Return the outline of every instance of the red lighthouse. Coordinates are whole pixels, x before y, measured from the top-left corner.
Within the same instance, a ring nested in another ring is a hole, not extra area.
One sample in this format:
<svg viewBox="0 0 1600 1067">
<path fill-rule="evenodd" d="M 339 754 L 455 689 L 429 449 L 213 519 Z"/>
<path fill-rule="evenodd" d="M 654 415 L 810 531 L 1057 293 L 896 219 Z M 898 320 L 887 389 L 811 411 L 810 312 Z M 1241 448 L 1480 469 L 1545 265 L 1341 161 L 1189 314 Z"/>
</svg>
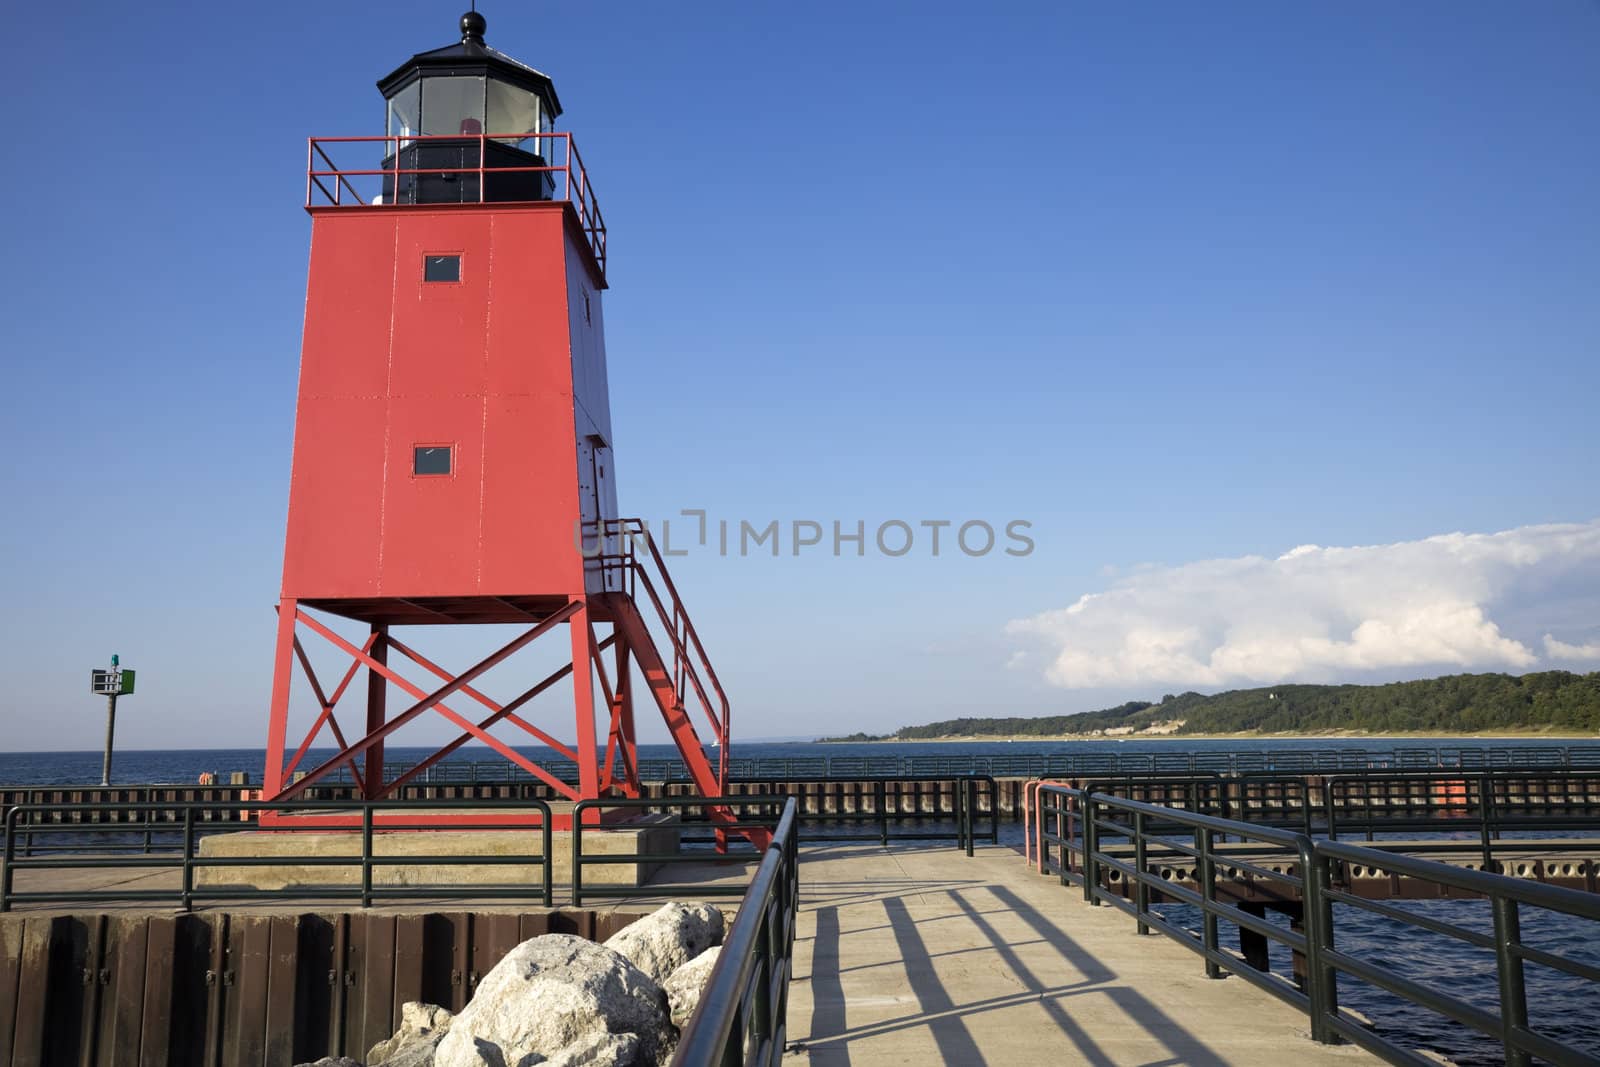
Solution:
<svg viewBox="0 0 1600 1067">
<path fill-rule="evenodd" d="M 460 42 L 417 55 L 379 82 L 389 124 L 384 136 L 311 139 L 306 187 L 312 237 L 265 780 L 265 796 L 282 800 L 344 767 L 367 799 L 386 797 L 464 744 L 477 741 L 573 801 L 638 788 L 632 696 L 636 668 L 701 793 L 720 796 L 725 778 L 729 718 L 726 698 L 642 522 L 618 518 L 601 299 L 606 287 L 606 228 L 571 134 L 553 129 L 562 109 L 549 77 L 484 44 L 485 18 L 474 12 L 460 18 Z M 487 655 L 464 669 L 437 664 L 407 629 L 442 625 L 482 628 Z M 385 771 L 384 748 L 417 719 L 441 719 L 459 736 L 401 775 Z M 484 691 L 483 675 L 514 676 L 523 649 L 559 642 L 563 666 L 522 676 L 500 700 Z M 344 667 L 336 677 L 318 676 L 306 651 L 313 641 L 332 645 Z M 522 750 L 531 744 L 578 767 L 574 783 Z M 315 743 L 337 745 L 337 754 L 310 767 L 306 753 Z M 721 748 L 709 758 L 696 726 Z"/>
</svg>

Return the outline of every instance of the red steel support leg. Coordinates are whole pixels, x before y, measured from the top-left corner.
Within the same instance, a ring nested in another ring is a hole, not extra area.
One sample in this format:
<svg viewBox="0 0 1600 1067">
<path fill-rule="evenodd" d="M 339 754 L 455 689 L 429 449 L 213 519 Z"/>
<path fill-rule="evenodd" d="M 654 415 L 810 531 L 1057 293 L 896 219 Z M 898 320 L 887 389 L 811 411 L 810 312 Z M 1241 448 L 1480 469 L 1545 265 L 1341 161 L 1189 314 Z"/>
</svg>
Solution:
<svg viewBox="0 0 1600 1067">
<path fill-rule="evenodd" d="M 385 724 L 387 680 L 378 670 L 368 670 L 366 730 L 368 736 L 378 731 Z M 367 750 L 364 759 L 364 780 L 363 795 L 369 799 L 382 795 L 384 782 L 384 742 L 381 738 L 376 744 Z M 388 626 L 375 623 L 372 627 L 371 656 L 376 662 L 386 666 L 388 661 Z"/>
<path fill-rule="evenodd" d="M 604 643 L 598 642 L 591 627 L 590 639 L 592 658 L 605 700 L 609 722 L 604 763 L 600 777 L 600 788 L 605 791 L 619 785 L 629 797 L 637 794 L 630 790 L 630 783 L 636 782 L 637 776 L 629 761 L 631 757 L 624 743 L 625 736 L 623 726 L 624 689 L 609 680 L 601 650 L 615 638 L 615 633 Z"/>
<path fill-rule="evenodd" d="M 621 744 L 624 753 L 627 778 L 623 788 L 627 796 L 636 797 L 641 795 L 640 781 L 638 773 L 637 746 L 633 713 L 630 654 L 626 641 L 619 638 L 616 643 L 615 674 L 616 697 L 620 706 L 620 722 Z"/>
<path fill-rule="evenodd" d="M 288 708 L 293 667 L 297 602 L 294 598 L 281 598 L 278 608 L 277 647 L 275 653 L 272 695 L 269 711 L 269 731 L 263 787 L 265 796 L 276 795 L 282 786 L 283 760 L 287 728 Z"/>
<path fill-rule="evenodd" d="M 599 761 L 596 742 L 590 620 L 587 601 L 578 601 L 578 608 L 569 621 L 572 654 L 575 719 L 578 755 L 579 792 L 585 799 L 599 796 Z"/>
</svg>

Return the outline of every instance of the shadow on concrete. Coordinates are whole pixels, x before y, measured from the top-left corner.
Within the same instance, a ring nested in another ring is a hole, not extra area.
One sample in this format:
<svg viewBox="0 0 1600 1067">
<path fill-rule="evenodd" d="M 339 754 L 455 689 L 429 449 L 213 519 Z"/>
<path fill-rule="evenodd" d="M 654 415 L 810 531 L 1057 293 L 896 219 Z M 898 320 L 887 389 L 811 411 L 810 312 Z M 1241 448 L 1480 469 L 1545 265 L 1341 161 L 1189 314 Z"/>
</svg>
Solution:
<svg viewBox="0 0 1600 1067">
<path fill-rule="evenodd" d="M 1197 1067 L 1225 1067 L 1227 1061 L 1135 989 L 1119 982 L 1119 975 L 1016 893 L 1002 885 L 967 880 L 943 886 L 909 879 L 898 882 L 899 893 L 882 882 L 871 883 L 879 892 L 847 899 L 858 905 L 880 900 L 887 923 L 843 931 L 853 935 L 891 929 L 901 959 L 845 965 L 839 906 L 833 902 L 814 908 L 816 922 L 810 976 L 813 1011 L 805 1050 L 816 1063 L 850 1064 L 850 1043 L 900 1032 L 923 1030 L 934 1040 L 941 1061 L 954 1064 L 990 1063 L 968 1023 L 979 1014 L 1032 1005 L 1042 1009 L 1077 1055 L 1063 1057 L 1064 1045 L 1051 1052 L 1047 1033 L 1037 1033 L 1041 1055 L 1106 1067 L 1119 1063 L 1074 1016 L 1073 1000 L 1086 997 L 1103 998 L 1115 1006 L 1116 1029 L 1139 1028 L 1170 1054 L 1147 1065 L 1185 1064 Z M 843 977 L 847 973 L 888 968 L 903 972 L 885 979 L 884 988 L 907 985 L 916 1001 L 916 1013 L 850 1026 Z M 1002 985 L 1022 990 L 958 1003 L 937 973 L 935 961 L 977 956 L 997 956 L 1006 971 Z M 1050 984 L 1041 979 L 1019 950 L 1044 945 L 1083 976 L 1076 982 Z M 966 923 L 981 934 L 984 944 L 940 951 L 937 928 L 951 922 Z M 941 893 L 956 906 L 955 913 L 915 918 L 905 899 Z M 1037 936 L 1024 940 L 1007 939 L 993 919 L 1021 920 Z M 1103 1018 L 1107 1009 L 1101 1004 L 1095 1011 Z"/>
<path fill-rule="evenodd" d="M 968 887 L 976 887 L 983 883 L 976 880 L 959 880 L 933 881 L 913 879 L 881 879 L 858 882 L 831 882 L 821 885 L 802 883 L 802 891 L 808 908 L 825 904 L 840 907 L 891 898 L 914 897 Z"/>
<path fill-rule="evenodd" d="M 847 1006 L 841 976 L 844 970 L 840 964 L 840 928 L 838 910 L 832 907 L 817 908 L 815 920 L 815 938 L 812 946 L 810 983 L 814 1009 L 811 1024 L 812 1034 L 844 1033 L 847 1026 Z M 849 1067 L 851 1061 L 847 1042 L 840 1042 L 831 1051 L 829 1061 Z"/>
<path fill-rule="evenodd" d="M 1078 991 L 1101 993 L 1110 997 L 1130 1021 L 1136 1021 L 1172 1053 L 1175 1061 L 1201 1067 L 1226 1067 L 1223 1060 L 1133 987 L 1114 984 L 1118 976 L 1100 960 L 1082 949 L 1073 939 L 1008 888 L 992 884 L 985 888 L 1013 915 L 1029 925 L 1045 941 L 1071 961 L 1085 975 L 1085 986 Z M 956 904 L 969 919 L 982 930 L 1013 972 L 1031 988 L 1046 990 L 1011 944 L 1002 938 L 985 916 L 959 893 L 953 893 Z M 1099 1058 L 1097 1045 L 1072 1020 L 1069 1011 L 1056 999 L 1042 999 L 1040 1003 L 1090 1062 L 1111 1062 Z"/>
<path fill-rule="evenodd" d="M 928 1029 L 946 1063 L 982 1063 L 983 1058 L 978 1046 L 962 1019 L 963 1014 L 938 979 L 932 960 L 916 921 L 912 919 L 903 901 L 896 898 L 883 901 L 884 907 L 901 949 L 906 973 Z"/>
</svg>

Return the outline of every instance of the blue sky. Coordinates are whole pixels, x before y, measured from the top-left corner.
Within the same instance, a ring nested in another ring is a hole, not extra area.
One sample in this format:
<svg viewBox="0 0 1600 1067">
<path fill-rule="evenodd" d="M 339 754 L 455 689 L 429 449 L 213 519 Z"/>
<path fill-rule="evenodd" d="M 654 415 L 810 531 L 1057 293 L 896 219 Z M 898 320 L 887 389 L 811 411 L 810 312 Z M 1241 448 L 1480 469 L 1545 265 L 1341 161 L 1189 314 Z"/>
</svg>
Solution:
<svg viewBox="0 0 1600 1067">
<path fill-rule="evenodd" d="M 959 714 L 1056 713 L 1174 690 L 1297 678 L 1371 680 L 1471 669 L 1594 668 L 1600 657 L 1595 471 L 1600 339 L 1600 3 L 1439 1 L 1402 4 L 901 4 L 485 5 L 489 42 L 553 75 L 610 225 L 611 283 L 605 306 L 622 510 L 655 520 L 695 507 L 734 521 L 1029 520 L 1033 554 L 733 557 L 696 551 L 673 568 L 751 737 L 884 728 Z M 142 677 L 118 733 L 128 747 L 261 743 L 270 672 L 309 227 L 301 207 L 306 136 L 382 133 L 376 80 L 412 53 L 452 40 L 455 8 L 397 0 L 379 9 L 62 3 L 13 27 L 14 84 L 26 88 L 3 144 L 14 193 L 0 287 L 7 380 L 0 413 L 13 436 L 0 569 L 7 601 L 0 719 L 10 749 L 96 747 L 103 721 L 81 675 L 116 650 Z M 1288 633 L 1301 651 L 1228 673 L 1240 636 Z M 1369 548 L 1307 576 L 1304 545 Z"/>
</svg>

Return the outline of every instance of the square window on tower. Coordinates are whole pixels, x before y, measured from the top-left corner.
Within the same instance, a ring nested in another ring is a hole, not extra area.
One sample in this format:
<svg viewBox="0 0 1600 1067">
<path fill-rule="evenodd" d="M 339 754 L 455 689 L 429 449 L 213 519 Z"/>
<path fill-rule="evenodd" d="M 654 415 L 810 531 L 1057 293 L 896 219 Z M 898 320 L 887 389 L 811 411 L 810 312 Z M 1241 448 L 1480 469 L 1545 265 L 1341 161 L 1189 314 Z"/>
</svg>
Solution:
<svg viewBox="0 0 1600 1067">
<path fill-rule="evenodd" d="M 431 282 L 455 283 L 460 281 L 460 255 L 425 255 L 424 260 L 424 282 Z"/>
<path fill-rule="evenodd" d="M 446 445 L 423 446 L 419 445 L 414 447 L 413 474 L 422 476 L 450 475 L 452 468 L 451 447 Z"/>
</svg>

